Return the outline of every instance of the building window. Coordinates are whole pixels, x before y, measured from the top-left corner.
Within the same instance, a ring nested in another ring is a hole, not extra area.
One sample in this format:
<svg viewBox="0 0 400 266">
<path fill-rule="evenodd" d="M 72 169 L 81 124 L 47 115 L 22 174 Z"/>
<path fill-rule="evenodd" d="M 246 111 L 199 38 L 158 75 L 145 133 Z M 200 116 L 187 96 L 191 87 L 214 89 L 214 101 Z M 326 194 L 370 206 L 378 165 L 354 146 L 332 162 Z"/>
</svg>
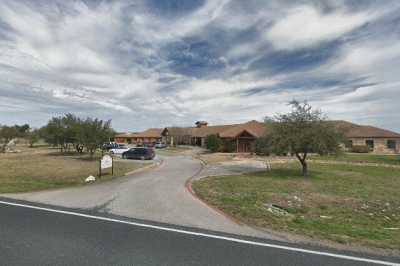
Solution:
<svg viewBox="0 0 400 266">
<path fill-rule="evenodd" d="M 366 140 L 366 144 L 370 149 L 374 149 L 374 140 Z"/>
<path fill-rule="evenodd" d="M 347 140 L 345 143 L 345 147 L 348 148 L 352 148 L 353 144 L 353 141 L 351 140 Z"/>
<path fill-rule="evenodd" d="M 396 147 L 396 141 L 394 140 L 387 140 L 387 148 L 390 149 L 395 149 Z"/>
</svg>

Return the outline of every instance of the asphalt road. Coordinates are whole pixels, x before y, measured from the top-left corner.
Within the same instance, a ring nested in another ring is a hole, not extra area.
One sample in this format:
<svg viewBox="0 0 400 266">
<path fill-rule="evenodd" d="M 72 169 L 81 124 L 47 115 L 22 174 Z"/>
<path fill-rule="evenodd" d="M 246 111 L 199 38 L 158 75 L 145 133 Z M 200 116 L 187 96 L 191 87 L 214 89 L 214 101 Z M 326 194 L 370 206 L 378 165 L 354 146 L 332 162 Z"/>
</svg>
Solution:
<svg viewBox="0 0 400 266">
<path fill-rule="evenodd" d="M 202 169 L 200 162 L 189 155 L 178 155 L 176 156 L 162 156 L 163 163 L 158 167 L 126 177 L 118 178 L 113 181 L 79 187 L 35 192 L 11 194 L 4 194 L 5 197 L 58 206 L 91 210 L 134 218 L 179 225 L 230 233 L 277 239 L 280 237 L 259 231 L 244 225 L 237 224 L 204 204 L 190 194 L 185 186 L 186 181 Z"/>
<path fill-rule="evenodd" d="M 244 242 L 236 236 L 227 239 L 209 232 L 180 227 L 178 230 L 161 227 L 154 228 L 154 224 L 144 223 L 139 224 L 131 219 L 126 222 L 73 213 L 61 213 L 47 210 L 8 205 L 0 201 L 0 265 L 308 265 L 357 265 L 400 265 L 393 263 L 358 261 L 353 258 L 344 258 L 284 249 L 279 246 L 275 247 L 259 245 L 266 242 Z M 276 241 L 269 244 L 277 245 Z"/>
</svg>

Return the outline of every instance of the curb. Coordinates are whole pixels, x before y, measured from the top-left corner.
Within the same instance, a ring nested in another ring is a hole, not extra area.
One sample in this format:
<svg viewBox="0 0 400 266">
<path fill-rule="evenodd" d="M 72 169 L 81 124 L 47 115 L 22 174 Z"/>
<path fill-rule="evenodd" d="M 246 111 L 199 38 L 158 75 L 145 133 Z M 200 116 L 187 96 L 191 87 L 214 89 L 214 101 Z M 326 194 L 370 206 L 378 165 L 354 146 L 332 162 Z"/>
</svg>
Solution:
<svg viewBox="0 0 400 266">
<path fill-rule="evenodd" d="M 216 212 L 221 215 L 238 225 L 243 225 L 243 223 L 236 218 L 229 214 L 223 211 L 219 208 L 209 203 L 198 196 L 195 192 L 192 187 L 193 180 L 200 174 L 206 164 L 204 161 L 199 158 L 192 157 L 199 160 L 202 166 L 201 167 L 199 171 L 192 176 L 185 182 L 185 186 L 187 190 L 193 197 L 194 198 L 208 207 Z"/>
</svg>

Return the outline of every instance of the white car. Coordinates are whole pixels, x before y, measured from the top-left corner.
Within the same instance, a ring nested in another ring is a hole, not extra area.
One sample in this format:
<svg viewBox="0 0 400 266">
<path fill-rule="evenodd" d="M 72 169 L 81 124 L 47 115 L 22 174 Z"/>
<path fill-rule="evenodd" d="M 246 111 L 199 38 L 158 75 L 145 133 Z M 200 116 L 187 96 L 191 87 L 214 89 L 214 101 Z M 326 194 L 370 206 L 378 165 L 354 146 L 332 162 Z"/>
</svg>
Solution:
<svg viewBox="0 0 400 266">
<path fill-rule="evenodd" d="M 155 147 L 155 148 L 160 149 L 168 147 L 167 146 L 165 143 L 161 142 L 156 142 Z"/>
<path fill-rule="evenodd" d="M 124 154 L 124 152 L 129 150 L 130 148 L 128 146 L 124 145 L 120 145 L 117 147 L 109 150 L 109 153 L 112 155 L 122 155 L 123 152 Z"/>
</svg>

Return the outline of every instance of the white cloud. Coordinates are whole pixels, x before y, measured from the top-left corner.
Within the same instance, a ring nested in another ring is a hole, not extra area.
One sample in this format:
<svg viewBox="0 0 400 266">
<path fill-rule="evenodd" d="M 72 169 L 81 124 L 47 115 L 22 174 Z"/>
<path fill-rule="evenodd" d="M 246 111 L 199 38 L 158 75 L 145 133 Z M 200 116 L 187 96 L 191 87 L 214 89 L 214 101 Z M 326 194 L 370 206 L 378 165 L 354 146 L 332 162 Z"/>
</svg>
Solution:
<svg viewBox="0 0 400 266">
<path fill-rule="evenodd" d="M 338 73 L 346 71 L 355 74 L 373 75 L 377 78 L 382 79 L 379 81 L 389 81 L 387 77 L 391 76 L 396 79 L 398 79 L 398 70 L 392 66 L 400 64 L 400 44 L 398 40 L 387 36 L 385 40 L 378 40 L 358 41 L 343 47 L 339 58 L 334 58 L 330 64 L 328 69 L 329 71 Z"/>
<path fill-rule="evenodd" d="M 289 10 L 286 15 L 281 18 L 267 31 L 266 35 L 267 39 L 271 41 L 273 45 L 276 49 L 292 50 L 312 46 L 324 42 L 333 40 L 363 25 L 373 18 L 373 15 L 367 12 L 362 12 L 353 14 L 349 14 L 340 10 L 325 14 L 313 6 L 301 6 Z"/>
<path fill-rule="evenodd" d="M 213 123 L 230 123 L 262 118 L 267 115 L 288 110 L 285 103 L 295 98 L 302 100 L 307 99 L 326 110 L 333 116 L 345 117 L 351 121 L 364 116 L 366 122 L 376 112 L 377 116 L 400 111 L 394 103 L 399 73 L 396 67 L 400 62 L 399 55 L 398 36 L 394 34 L 388 38 L 371 41 L 375 37 L 369 31 L 358 37 L 343 39 L 343 44 L 336 47 L 337 56 L 330 58 L 327 64 L 303 71 L 263 74 L 263 69 L 251 69 L 252 63 L 269 54 L 273 56 L 276 49 L 291 50 L 307 47 L 311 49 L 321 42 L 329 42 L 362 27 L 382 16 L 382 12 L 371 12 L 363 7 L 354 12 L 344 1 L 326 13 L 312 6 L 299 6 L 294 2 L 252 0 L 245 3 L 238 1 L 209 1 L 194 11 L 176 16 L 166 16 L 149 10 L 145 1 L 104 1 L 88 6 L 82 1 L 43 2 L 37 5 L 28 4 L 22 1 L 5 1 L 0 2 L 0 111 L 4 114 L 0 118 L 0 123 L 15 123 L 12 119 L 25 118 L 35 122 L 70 111 L 83 115 L 98 116 L 104 119 L 112 118 L 117 130 L 136 130 L 163 125 L 189 125 L 196 119 L 205 119 Z M 368 81 L 379 83 L 375 86 L 352 91 L 342 84 L 326 87 L 315 85 L 308 89 L 307 85 L 295 86 L 306 79 L 317 80 L 349 76 L 356 78 L 368 75 Z M 207 56 L 208 46 L 213 53 L 204 62 L 223 62 L 222 67 L 205 70 L 205 76 L 185 74 L 185 60 L 201 61 L 194 67 L 206 68 L 200 59 Z M 206 55 L 193 49 L 164 51 L 174 43 L 192 44 L 188 41 L 206 43 Z M 169 51 L 183 57 L 182 62 L 168 57 Z M 183 71 L 175 71 L 171 65 L 180 63 Z M 258 94 L 245 93 L 249 89 L 259 89 Z M 385 103 L 385 109 L 378 108 L 379 100 Z M 365 100 L 361 105 L 356 102 L 361 98 Z M 291 64 L 289 59 L 282 64 Z"/>
</svg>

